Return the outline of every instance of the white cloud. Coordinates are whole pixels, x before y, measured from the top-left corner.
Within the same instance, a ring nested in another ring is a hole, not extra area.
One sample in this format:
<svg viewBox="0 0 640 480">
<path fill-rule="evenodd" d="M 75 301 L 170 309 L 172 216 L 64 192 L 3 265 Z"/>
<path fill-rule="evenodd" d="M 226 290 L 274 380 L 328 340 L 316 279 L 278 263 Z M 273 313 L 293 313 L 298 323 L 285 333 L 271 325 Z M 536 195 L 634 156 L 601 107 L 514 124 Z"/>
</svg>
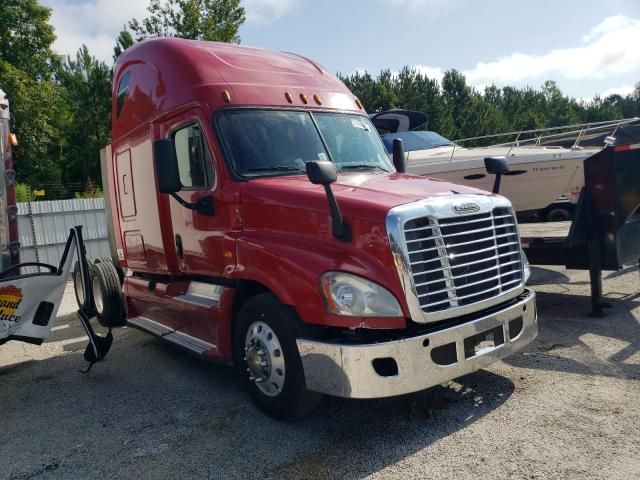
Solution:
<svg viewBox="0 0 640 480">
<path fill-rule="evenodd" d="M 113 49 L 117 35 L 131 18 L 143 19 L 148 15 L 147 8 L 150 0 L 83 0 L 81 4 L 73 0 L 41 0 L 42 4 L 52 9 L 51 23 L 55 27 L 57 38 L 53 46 L 58 53 L 73 56 L 83 43 L 87 45 L 91 54 L 110 65 L 112 61 Z M 243 0 L 242 4 L 247 10 L 247 22 L 266 23 L 272 22 L 285 15 L 293 8 L 293 0 Z"/>
<path fill-rule="evenodd" d="M 394 7 L 406 8 L 410 10 L 416 10 L 422 7 L 428 6 L 432 6 L 444 3 L 444 2 L 448 0 L 384 0 L 389 4 Z"/>
<path fill-rule="evenodd" d="M 640 70 L 640 20 L 618 16 L 605 19 L 582 38 L 582 44 L 573 48 L 557 49 L 541 55 L 515 53 L 486 63 L 480 62 L 472 69 L 463 72 L 470 84 L 480 87 L 493 83 L 498 85 L 517 84 L 537 80 L 564 78 L 576 80 L 589 79 L 601 79 Z"/>
<path fill-rule="evenodd" d="M 149 4 L 149 0 L 89 0 L 84 3 L 74 3 L 69 0 L 43 0 L 43 4 L 52 9 L 51 23 L 55 27 L 57 38 L 53 46 L 57 52 L 66 55 L 74 55 L 77 50 L 83 43 L 87 45 L 92 55 L 111 64 L 115 40 L 119 32 L 131 18 L 142 18 L 146 16 L 146 8 Z"/>
<path fill-rule="evenodd" d="M 585 34 L 582 38 L 583 42 L 587 43 L 597 38 L 602 34 L 622 28 L 625 28 L 632 24 L 632 20 L 624 16 L 618 15 L 605 18 L 601 23 L 591 29 L 589 33 Z"/>
<path fill-rule="evenodd" d="M 433 67 L 419 64 L 414 67 L 420 74 L 425 75 L 430 79 L 436 79 L 439 83 L 444 75 L 444 72 L 442 68 L 438 67 Z"/>
<path fill-rule="evenodd" d="M 624 97 L 630 95 L 634 90 L 634 85 L 625 85 L 623 86 L 610 88 L 602 92 L 600 95 L 601 98 L 605 98 L 611 95 L 615 95 L 616 94 Z"/>
<path fill-rule="evenodd" d="M 293 7 L 293 0 L 242 0 L 242 5 L 246 11 L 247 22 L 264 23 L 270 23 L 289 13 Z"/>
</svg>

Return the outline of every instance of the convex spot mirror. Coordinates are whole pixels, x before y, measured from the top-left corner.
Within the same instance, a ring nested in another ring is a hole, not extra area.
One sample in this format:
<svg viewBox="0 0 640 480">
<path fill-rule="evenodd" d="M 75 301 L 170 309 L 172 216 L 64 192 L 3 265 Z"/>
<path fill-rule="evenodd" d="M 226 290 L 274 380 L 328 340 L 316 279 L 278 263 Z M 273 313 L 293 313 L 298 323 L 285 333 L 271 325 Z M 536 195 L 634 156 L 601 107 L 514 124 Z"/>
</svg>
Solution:
<svg viewBox="0 0 640 480">
<path fill-rule="evenodd" d="M 159 192 L 169 194 L 176 193 L 182 189 L 182 185 L 180 179 L 177 160 L 175 152 L 174 143 L 171 138 L 154 140 L 153 148 L 155 164 L 155 171 Z"/>
</svg>

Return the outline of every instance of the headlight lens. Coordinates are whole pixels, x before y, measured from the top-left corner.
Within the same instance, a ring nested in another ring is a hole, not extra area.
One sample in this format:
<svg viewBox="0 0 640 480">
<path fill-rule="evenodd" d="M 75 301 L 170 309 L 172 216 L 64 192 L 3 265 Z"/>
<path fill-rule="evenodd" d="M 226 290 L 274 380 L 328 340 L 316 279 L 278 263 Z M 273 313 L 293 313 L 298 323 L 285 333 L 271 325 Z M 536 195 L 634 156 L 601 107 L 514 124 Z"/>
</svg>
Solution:
<svg viewBox="0 0 640 480">
<path fill-rule="evenodd" d="M 358 316 L 394 317 L 402 316 L 402 311 L 395 297 L 385 288 L 373 282 L 358 276 L 341 272 L 328 272 L 322 275 L 320 282 L 322 296 L 329 312 L 337 315 Z"/>
</svg>

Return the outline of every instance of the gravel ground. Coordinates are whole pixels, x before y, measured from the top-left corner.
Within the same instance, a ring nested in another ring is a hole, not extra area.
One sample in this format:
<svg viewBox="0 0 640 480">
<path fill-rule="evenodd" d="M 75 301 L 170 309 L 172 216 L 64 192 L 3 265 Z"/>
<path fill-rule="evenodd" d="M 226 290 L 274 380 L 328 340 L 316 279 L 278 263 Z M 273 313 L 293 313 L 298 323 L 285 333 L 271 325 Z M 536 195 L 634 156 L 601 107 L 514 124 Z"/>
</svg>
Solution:
<svg viewBox="0 0 640 480">
<path fill-rule="evenodd" d="M 613 305 L 606 318 L 588 318 L 589 289 L 587 272 L 534 268 L 533 287 L 538 293 L 541 334 L 528 349 L 489 368 L 418 394 L 384 400 L 358 401 L 327 398 L 309 417 L 286 425 L 263 416 L 252 405 L 231 369 L 207 363 L 134 329 L 118 329 L 110 356 L 87 376 L 77 372 L 86 366 L 81 356 L 87 341 L 73 313 L 74 298 L 70 287 L 50 340 L 40 347 L 11 342 L 0 348 L 0 479 L 61 478 L 240 478 L 283 479 L 366 478 L 613 478 L 640 478 L 640 285 L 637 268 L 607 275 L 604 289 Z"/>
</svg>

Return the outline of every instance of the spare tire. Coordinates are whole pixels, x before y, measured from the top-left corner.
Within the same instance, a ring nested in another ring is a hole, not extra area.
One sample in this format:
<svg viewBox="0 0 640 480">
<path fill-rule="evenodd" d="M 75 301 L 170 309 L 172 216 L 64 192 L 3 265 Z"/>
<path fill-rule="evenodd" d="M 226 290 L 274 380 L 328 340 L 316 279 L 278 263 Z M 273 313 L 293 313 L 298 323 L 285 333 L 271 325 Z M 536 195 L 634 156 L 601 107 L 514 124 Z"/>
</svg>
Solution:
<svg viewBox="0 0 640 480">
<path fill-rule="evenodd" d="M 79 308 L 82 308 L 85 300 L 84 295 L 84 291 L 82 287 L 82 281 L 79 262 L 77 260 L 74 265 L 73 274 L 74 293 Z M 85 311 L 90 318 L 96 314 L 95 310 L 91 304 L 89 312 Z M 89 276 L 91 275 L 89 272 Z"/>
<path fill-rule="evenodd" d="M 100 262 L 92 265 L 90 272 L 96 315 L 100 324 L 105 327 L 116 327 L 125 325 L 124 310 L 121 294 L 119 278 L 115 267 L 112 262 Z"/>
</svg>

